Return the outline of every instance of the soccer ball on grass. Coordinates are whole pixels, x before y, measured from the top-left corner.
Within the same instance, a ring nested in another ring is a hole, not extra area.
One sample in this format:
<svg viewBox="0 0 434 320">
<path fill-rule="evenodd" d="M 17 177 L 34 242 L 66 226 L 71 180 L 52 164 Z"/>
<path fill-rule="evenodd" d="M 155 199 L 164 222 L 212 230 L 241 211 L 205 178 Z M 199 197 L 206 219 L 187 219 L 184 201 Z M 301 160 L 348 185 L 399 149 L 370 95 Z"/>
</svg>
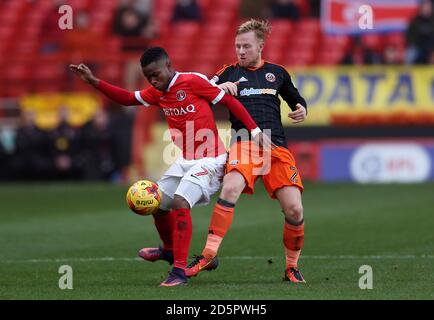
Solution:
<svg viewBox="0 0 434 320">
<path fill-rule="evenodd" d="M 151 215 L 157 211 L 161 203 L 162 195 L 157 184 L 151 181 L 145 180 L 139 180 L 132 185 L 128 190 L 126 196 L 126 200 L 129 207 L 133 212 L 139 215 Z"/>
</svg>

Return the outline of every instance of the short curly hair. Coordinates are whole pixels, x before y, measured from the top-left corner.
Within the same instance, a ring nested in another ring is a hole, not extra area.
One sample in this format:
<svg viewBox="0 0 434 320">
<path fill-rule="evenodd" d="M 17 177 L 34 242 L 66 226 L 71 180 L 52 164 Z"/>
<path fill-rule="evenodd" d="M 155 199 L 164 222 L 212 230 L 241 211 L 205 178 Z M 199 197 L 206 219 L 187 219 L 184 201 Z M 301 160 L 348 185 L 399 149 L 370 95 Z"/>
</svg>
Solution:
<svg viewBox="0 0 434 320">
<path fill-rule="evenodd" d="M 148 49 L 147 49 L 142 55 L 140 59 L 140 63 L 142 67 L 149 65 L 150 63 L 158 61 L 162 59 L 169 59 L 169 57 L 167 53 L 163 48 L 159 47 L 152 47 Z"/>
<path fill-rule="evenodd" d="M 245 22 L 239 26 L 236 32 L 237 36 L 251 31 L 255 31 L 254 32 L 258 40 L 265 42 L 266 38 L 270 33 L 271 31 L 271 27 L 269 22 L 267 21 L 261 21 L 253 19 L 249 19 L 251 20 Z"/>
</svg>

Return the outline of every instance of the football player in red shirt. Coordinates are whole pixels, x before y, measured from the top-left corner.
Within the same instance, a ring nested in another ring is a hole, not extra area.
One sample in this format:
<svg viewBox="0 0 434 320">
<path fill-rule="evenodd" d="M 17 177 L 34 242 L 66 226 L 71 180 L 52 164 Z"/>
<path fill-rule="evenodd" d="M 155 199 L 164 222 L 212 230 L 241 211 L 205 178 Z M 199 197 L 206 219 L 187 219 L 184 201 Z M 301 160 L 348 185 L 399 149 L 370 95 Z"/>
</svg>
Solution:
<svg viewBox="0 0 434 320">
<path fill-rule="evenodd" d="M 210 104 L 224 103 L 233 114 L 240 119 L 258 144 L 269 142 L 240 102 L 209 81 L 204 75 L 197 73 L 186 73 L 176 72 L 172 67 L 169 57 L 163 48 L 154 47 L 145 51 L 140 60 L 143 73 L 152 86 L 140 91 L 130 92 L 110 84 L 95 77 L 85 64 L 70 65 L 70 69 L 91 85 L 117 103 L 127 106 L 131 105 L 158 106 L 163 109 L 173 141 L 182 151 L 182 155 L 169 168 L 158 182 L 159 187 L 163 195 L 159 210 L 154 216 L 155 225 L 164 246 L 159 248 L 143 248 L 138 254 L 147 261 L 165 260 L 174 265 L 168 277 L 160 286 L 174 286 L 188 283 L 185 272 L 192 233 L 192 225 L 190 210 L 194 205 L 204 205 L 208 203 L 211 195 L 218 191 L 222 180 L 227 156 L 225 147 L 219 137 Z"/>
</svg>

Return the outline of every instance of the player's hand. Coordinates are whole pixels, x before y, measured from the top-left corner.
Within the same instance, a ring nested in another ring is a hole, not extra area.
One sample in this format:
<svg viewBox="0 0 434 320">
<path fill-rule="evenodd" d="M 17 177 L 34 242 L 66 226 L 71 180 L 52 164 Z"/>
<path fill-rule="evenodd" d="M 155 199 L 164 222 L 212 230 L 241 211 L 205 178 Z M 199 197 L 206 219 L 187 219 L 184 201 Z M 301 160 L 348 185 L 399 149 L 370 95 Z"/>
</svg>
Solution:
<svg viewBox="0 0 434 320">
<path fill-rule="evenodd" d="M 277 147 L 271 140 L 267 135 L 262 132 L 259 132 L 254 138 L 253 136 L 253 141 L 254 141 L 258 144 L 260 148 L 267 151 L 273 149 Z"/>
<path fill-rule="evenodd" d="M 230 94 L 234 96 L 237 96 L 238 87 L 239 82 L 238 81 L 236 82 L 226 82 L 219 85 L 217 86 L 226 92 L 228 94 Z"/>
<path fill-rule="evenodd" d="M 69 64 L 69 69 L 76 74 L 83 80 L 88 83 L 92 85 L 96 85 L 97 84 L 99 80 L 95 77 L 90 69 L 84 64 L 75 65 L 73 64 Z"/>
<path fill-rule="evenodd" d="M 305 107 L 299 103 L 296 106 L 296 110 L 289 113 L 288 116 L 288 117 L 292 119 L 293 121 L 292 123 L 294 124 L 302 122 L 306 119 L 307 115 L 307 112 Z"/>
</svg>

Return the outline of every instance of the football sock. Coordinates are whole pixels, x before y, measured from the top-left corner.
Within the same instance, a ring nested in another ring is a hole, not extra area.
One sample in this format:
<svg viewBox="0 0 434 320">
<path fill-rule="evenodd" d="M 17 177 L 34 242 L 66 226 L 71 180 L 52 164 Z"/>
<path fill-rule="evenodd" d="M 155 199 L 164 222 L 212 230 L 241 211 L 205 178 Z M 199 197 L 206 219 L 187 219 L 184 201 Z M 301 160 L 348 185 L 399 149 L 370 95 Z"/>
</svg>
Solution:
<svg viewBox="0 0 434 320">
<path fill-rule="evenodd" d="M 229 202 L 219 198 L 214 208 L 209 228 L 207 240 L 206 245 L 202 253 L 205 258 L 210 259 L 216 256 L 220 245 L 228 229 L 230 228 L 233 218 L 235 204 Z"/>
<path fill-rule="evenodd" d="M 188 255 L 189 248 L 192 235 L 192 222 L 190 213 L 190 209 L 184 208 L 179 209 L 173 209 L 171 213 L 174 215 L 175 219 L 174 224 L 173 241 L 174 267 L 179 268 L 185 269 L 187 265 Z"/>
<path fill-rule="evenodd" d="M 174 226 L 174 217 L 175 219 L 173 212 L 169 212 L 169 213 L 163 215 L 159 215 L 157 216 L 153 215 L 154 219 L 154 222 L 157 230 L 163 243 L 163 249 L 166 250 L 173 250 L 173 241 L 172 237 Z"/>
<path fill-rule="evenodd" d="M 301 251 L 304 241 L 304 221 L 297 225 L 292 225 L 285 221 L 284 225 L 283 236 L 283 240 L 285 248 L 286 262 L 286 268 L 293 267 L 297 267 L 298 262 Z"/>
</svg>

